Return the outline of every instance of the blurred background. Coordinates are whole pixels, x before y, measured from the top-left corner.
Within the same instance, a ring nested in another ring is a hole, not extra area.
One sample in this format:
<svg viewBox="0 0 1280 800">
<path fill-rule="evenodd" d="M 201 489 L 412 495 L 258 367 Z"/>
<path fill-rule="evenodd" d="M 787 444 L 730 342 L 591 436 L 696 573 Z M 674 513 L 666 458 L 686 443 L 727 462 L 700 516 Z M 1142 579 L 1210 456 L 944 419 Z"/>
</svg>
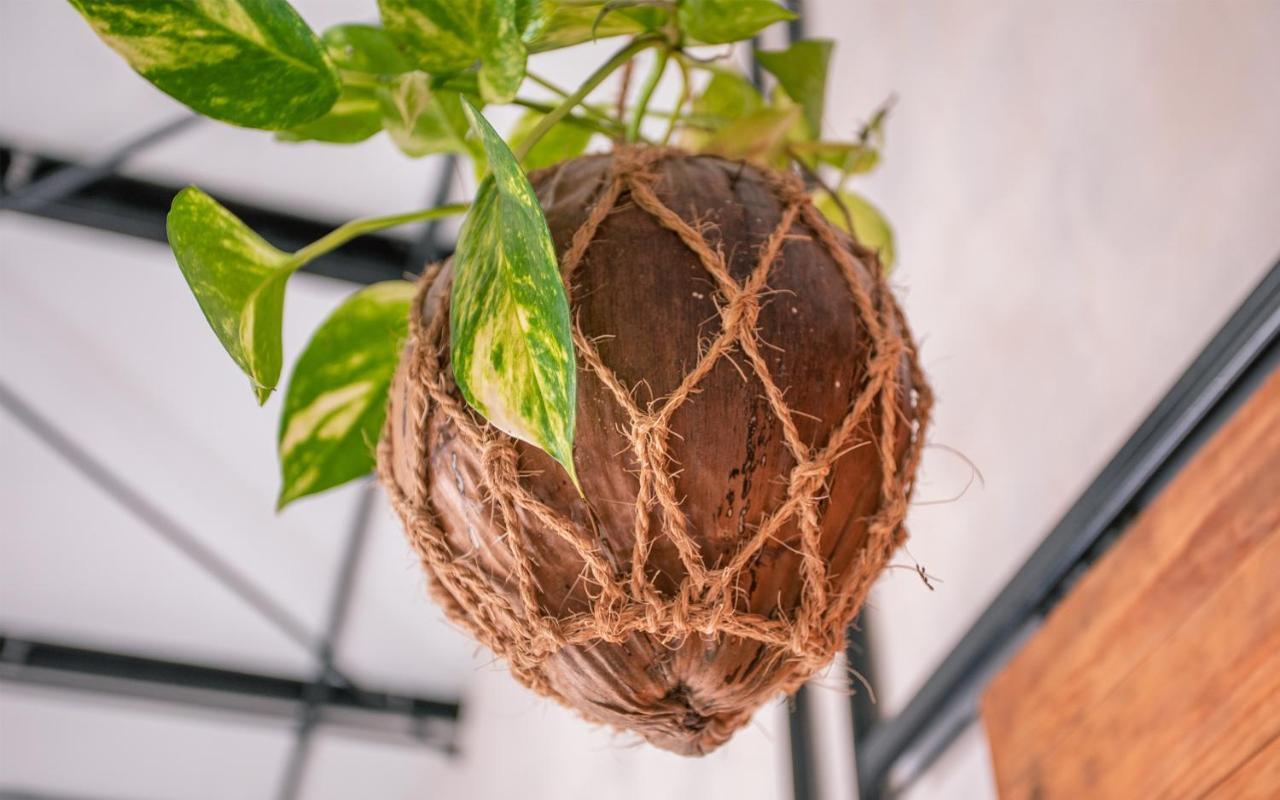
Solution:
<svg viewBox="0 0 1280 800">
<path fill-rule="evenodd" d="M 67 165 L 89 165 L 69 195 L 0 214 L 0 795 L 55 798 L 464 797 L 590 798 L 853 797 L 855 789 L 850 683 L 843 660 L 809 686 L 800 718 L 780 699 L 717 753 L 687 761 L 587 724 L 517 686 L 496 661 L 447 624 L 426 597 L 417 565 L 379 489 L 352 485 L 273 514 L 279 394 L 259 410 L 203 320 L 160 236 L 162 215 L 176 189 L 195 182 L 284 240 L 355 217 L 404 211 L 473 190 L 469 176 L 443 158 L 406 159 L 381 135 L 356 147 L 278 143 L 265 133 L 184 120 L 185 110 L 132 73 L 63 1 L 0 0 L 0 133 L 6 194 Z M 882 167 L 861 186 L 896 226 L 899 263 L 894 276 L 940 402 L 910 523 L 912 538 L 872 593 L 864 625 L 878 713 L 890 718 L 904 705 L 1274 262 L 1280 239 L 1280 2 L 899 3 L 804 0 L 806 34 L 837 40 L 826 114 L 828 133 L 848 138 L 887 96 L 896 95 Z M 370 264 L 396 275 L 449 250 L 453 231 L 398 229 L 292 281 L 286 312 L 286 364 Z M 982 728 L 972 723 L 903 793 L 910 798 L 979 798 L 995 796 Z M 294 0 L 311 27 L 376 19 L 374 0 Z M 604 43 L 535 57 L 540 72 L 569 85 L 616 46 Z M 171 130 L 116 165 L 101 160 L 172 122 Z M 654 106 L 669 107 L 676 87 L 665 85 Z"/>
</svg>

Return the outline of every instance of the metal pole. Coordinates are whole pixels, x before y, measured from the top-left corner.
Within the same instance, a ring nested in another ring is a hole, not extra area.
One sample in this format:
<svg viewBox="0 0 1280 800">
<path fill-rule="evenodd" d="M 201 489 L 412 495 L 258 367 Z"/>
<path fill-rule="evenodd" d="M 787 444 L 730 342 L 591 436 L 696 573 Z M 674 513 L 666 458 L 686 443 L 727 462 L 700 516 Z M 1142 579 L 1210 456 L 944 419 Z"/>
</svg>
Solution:
<svg viewBox="0 0 1280 800">
<path fill-rule="evenodd" d="M 311 653 L 318 652 L 323 644 L 302 622 L 259 587 L 205 545 L 194 535 L 64 433 L 6 385 L 0 382 L 0 405 L 17 421 L 83 476 L 98 487 L 143 524 L 216 579 L 288 637 Z M 350 681 L 333 669 L 329 675 L 345 685 L 350 685 Z"/>
<path fill-rule="evenodd" d="M 48 204 L 68 196 L 114 173 L 130 159 L 150 147 L 188 129 L 203 118 L 192 114 L 187 114 L 169 121 L 136 137 L 97 161 L 87 164 L 71 165 L 24 186 L 0 198 L 0 209 L 28 212 L 32 212 Z"/>
</svg>

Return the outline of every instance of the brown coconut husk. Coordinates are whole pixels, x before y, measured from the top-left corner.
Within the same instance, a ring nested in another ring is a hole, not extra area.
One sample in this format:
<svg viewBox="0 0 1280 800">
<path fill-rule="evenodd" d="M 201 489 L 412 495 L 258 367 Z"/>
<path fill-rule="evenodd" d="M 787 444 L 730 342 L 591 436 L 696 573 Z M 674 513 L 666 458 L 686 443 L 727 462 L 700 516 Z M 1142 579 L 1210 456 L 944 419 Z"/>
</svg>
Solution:
<svg viewBox="0 0 1280 800">
<path fill-rule="evenodd" d="M 703 754 L 719 746 L 769 698 L 794 690 L 842 649 L 845 630 L 892 552 L 907 538 L 903 522 L 932 401 L 906 325 L 874 255 L 826 222 L 795 177 L 717 158 L 652 148 L 629 148 L 607 155 L 579 158 L 530 176 L 547 216 L 570 297 L 578 362 L 576 461 L 583 497 L 549 456 L 494 429 L 465 405 L 450 373 L 447 318 L 451 267 L 447 263 L 424 274 L 379 451 L 379 472 L 427 574 L 431 593 L 452 620 L 505 659 L 519 681 L 594 720 L 636 732 L 657 746 L 685 754 Z"/>
</svg>

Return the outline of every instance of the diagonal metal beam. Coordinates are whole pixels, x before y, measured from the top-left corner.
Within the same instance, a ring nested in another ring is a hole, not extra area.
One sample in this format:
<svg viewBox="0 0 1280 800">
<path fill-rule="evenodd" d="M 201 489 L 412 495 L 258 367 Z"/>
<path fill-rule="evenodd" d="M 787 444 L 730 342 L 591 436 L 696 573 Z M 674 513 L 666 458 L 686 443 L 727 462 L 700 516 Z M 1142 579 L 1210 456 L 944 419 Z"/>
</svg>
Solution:
<svg viewBox="0 0 1280 800">
<path fill-rule="evenodd" d="M 8 386 L 0 381 L 0 407 L 84 477 L 98 487 L 145 526 L 218 581 L 287 637 L 312 654 L 322 652 L 325 642 L 309 630 L 308 626 L 281 605 L 265 590 L 258 586 L 135 488 L 78 444 Z M 329 678 L 349 687 L 352 683 L 337 670 L 330 668 Z"/>
<path fill-rule="evenodd" d="M 1061 519 L 899 714 L 857 734 L 855 752 L 863 800 L 871 800 L 906 786 L 923 773 L 963 730 L 977 718 L 979 696 L 987 681 L 1084 572 L 1122 534 L 1130 519 L 1144 508 L 1253 391 L 1280 365 L 1280 264 L 1275 264 L 1129 439 Z"/>
<path fill-rule="evenodd" d="M 42 207 L 74 193 L 116 172 L 130 159 L 154 145 L 171 138 L 195 125 L 203 118 L 193 114 L 184 114 L 136 137 L 100 159 L 84 164 L 69 164 L 15 189 L 6 185 L 6 194 L 0 198 L 0 209 L 33 213 Z"/>
<path fill-rule="evenodd" d="M 372 520 L 376 490 L 372 482 L 366 481 L 362 487 L 344 552 L 340 562 L 330 604 L 324 636 L 318 656 L 318 664 L 315 678 L 307 688 L 305 701 L 299 713 L 294 742 L 283 772 L 278 797 L 282 800 L 294 800 L 301 792 L 305 769 L 310 756 L 313 732 L 319 721 L 322 707 L 329 699 L 331 687 L 325 677 L 335 668 L 335 651 L 349 617 L 349 611 L 359 569 Z"/>
</svg>

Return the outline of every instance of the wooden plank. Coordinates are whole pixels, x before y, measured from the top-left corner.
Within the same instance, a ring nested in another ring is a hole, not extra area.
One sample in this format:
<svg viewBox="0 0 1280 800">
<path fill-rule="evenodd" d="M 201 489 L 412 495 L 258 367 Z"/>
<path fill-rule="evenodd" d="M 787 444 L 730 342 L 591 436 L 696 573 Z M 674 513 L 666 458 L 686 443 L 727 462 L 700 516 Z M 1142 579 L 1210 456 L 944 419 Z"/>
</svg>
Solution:
<svg viewBox="0 0 1280 800">
<path fill-rule="evenodd" d="M 1067 597 L 1025 647 L 990 685 L 982 705 L 1002 797 L 1095 797 L 1198 796 L 1227 775 L 1267 739 L 1270 722 L 1260 722 L 1238 708 L 1239 702 L 1269 704 L 1280 701 L 1280 591 L 1280 469 L 1280 372 L 1268 380 Z M 1199 759 L 1194 763 L 1170 763 L 1171 751 Z M 1222 728 L 1221 719 L 1232 719 L 1243 729 Z M 1219 731 L 1219 739 L 1206 738 L 1209 731 Z"/>
<path fill-rule="evenodd" d="M 1211 800 L 1275 800 L 1280 782 L 1280 735 L 1260 751 L 1252 756 L 1211 791 L 1207 796 Z"/>
</svg>

